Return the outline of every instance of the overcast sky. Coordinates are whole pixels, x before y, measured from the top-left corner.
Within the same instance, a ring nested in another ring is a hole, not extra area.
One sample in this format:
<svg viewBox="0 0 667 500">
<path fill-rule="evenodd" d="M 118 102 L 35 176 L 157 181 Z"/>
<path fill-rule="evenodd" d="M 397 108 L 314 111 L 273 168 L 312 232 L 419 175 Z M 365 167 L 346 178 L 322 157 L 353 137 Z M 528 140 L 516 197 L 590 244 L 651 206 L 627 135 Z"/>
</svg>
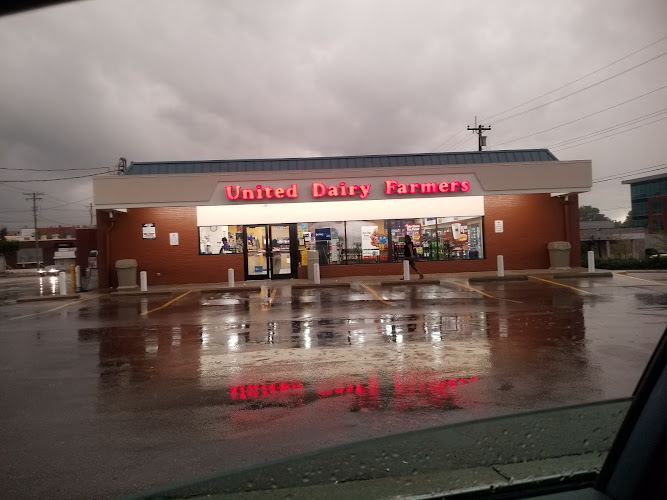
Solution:
<svg viewBox="0 0 667 500">
<path fill-rule="evenodd" d="M 103 172 L 122 156 L 131 161 L 186 160 L 476 150 L 476 138 L 464 129 L 477 118 L 493 127 L 488 139 L 489 149 L 550 148 L 559 159 L 592 159 L 595 179 L 667 163 L 667 87 L 667 67 L 667 37 L 667 12 L 665 0 L 541 0 L 477 2 L 432 1 L 294 0 L 231 1 L 100 0 L 80 2 L 0 18 L 0 181 L 62 178 Z M 88 204 L 92 201 L 92 181 L 88 178 L 48 182 L 0 182 L 0 225 L 14 229 L 31 225 L 32 214 L 23 192 L 43 192 L 39 226 L 89 222 Z M 629 187 L 616 180 L 595 183 L 592 191 L 580 197 L 581 204 L 593 204 L 612 218 L 623 219 L 630 206 Z M 513 118 L 507 118 L 594 84 L 591 88 Z M 533 102 L 513 108 L 600 69 L 604 69 Z M 525 137 L 611 107 L 616 107 L 550 131 Z M 588 135 L 626 122 L 630 123 L 596 135 Z M 581 136 L 580 142 L 557 144 Z M 581 145 L 609 134 L 618 135 Z"/>
</svg>

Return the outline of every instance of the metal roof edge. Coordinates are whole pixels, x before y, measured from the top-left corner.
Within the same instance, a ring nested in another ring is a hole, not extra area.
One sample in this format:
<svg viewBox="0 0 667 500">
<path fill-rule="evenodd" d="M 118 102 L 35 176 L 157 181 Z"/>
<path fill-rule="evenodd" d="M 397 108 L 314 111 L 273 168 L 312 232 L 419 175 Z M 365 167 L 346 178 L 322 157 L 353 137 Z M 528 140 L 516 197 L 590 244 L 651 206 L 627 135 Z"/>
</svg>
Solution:
<svg viewBox="0 0 667 500">
<path fill-rule="evenodd" d="M 422 153 L 406 153 L 384 154 L 362 155 L 318 156 L 290 157 L 276 157 L 254 158 L 191 160 L 144 161 L 132 161 L 128 168 L 128 172 L 133 165 L 146 165 L 159 164 L 163 165 L 180 164 L 193 164 L 240 162 L 286 161 L 313 160 L 328 160 L 351 159 L 376 158 L 417 157 L 427 157 L 441 155 L 452 155 L 471 154 L 478 155 L 485 154 L 539 152 L 545 152 L 554 161 L 559 161 L 557 157 L 547 148 L 530 148 L 526 149 L 495 150 L 473 151 L 446 151 Z"/>
</svg>

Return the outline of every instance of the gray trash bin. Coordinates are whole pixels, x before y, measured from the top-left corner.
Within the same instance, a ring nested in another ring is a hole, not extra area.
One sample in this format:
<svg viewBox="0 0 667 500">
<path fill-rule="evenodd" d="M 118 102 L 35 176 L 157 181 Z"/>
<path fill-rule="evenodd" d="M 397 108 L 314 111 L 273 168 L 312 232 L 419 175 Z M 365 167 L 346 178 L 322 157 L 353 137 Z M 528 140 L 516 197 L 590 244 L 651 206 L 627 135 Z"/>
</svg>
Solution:
<svg viewBox="0 0 667 500">
<path fill-rule="evenodd" d="M 127 288 L 137 288 L 137 261 L 134 259 L 124 259 L 116 261 L 115 266 L 117 271 L 118 283 L 118 289 Z"/>
<path fill-rule="evenodd" d="M 550 260 L 550 267 L 558 269 L 570 269 L 570 258 L 571 244 L 566 241 L 556 241 L 548 243 L 548 248 Z"/>
<path fill-rule="evenodd" d="M 316 250 L 308 250 L 307 255 L 307 259 L 308 279 L 313 281 L 314 277 L 314 269 L 313 265 L 316 263 L 319 263 L 319 252 Z"/>
</svg>

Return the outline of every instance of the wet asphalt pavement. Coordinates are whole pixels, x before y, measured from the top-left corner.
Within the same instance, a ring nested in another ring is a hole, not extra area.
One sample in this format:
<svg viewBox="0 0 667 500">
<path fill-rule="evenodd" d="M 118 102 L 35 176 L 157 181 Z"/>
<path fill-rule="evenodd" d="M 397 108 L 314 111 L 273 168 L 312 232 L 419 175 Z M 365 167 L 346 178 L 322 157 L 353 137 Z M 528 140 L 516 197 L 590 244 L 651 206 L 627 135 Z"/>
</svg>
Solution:
<svg viewBox="0 0 667 500">
<path fill-rule="evenodd" d="M 77 301 L 13 303 L 18 296 L 39 294 L 39 277 L 0 279 L 0 425 L 2 498 L 101 498 L 116 497 L 314 449 L 419 428 L 525 410 L 629 396 L 667 323 L 667 273 L 555 280 L 546 276 L 513 282 L 469 283 L 461 278 L 444 279 L 440 285 L 393 286 L 356 282 L 349 288 L 295 289 L 284 287 L 253 292 L 215 293 L 185 292 L 170 296 L 115 296 L 90 292 Z M 41 293 L 51 293 L 50 282 L 41 281 Z"/>
</svg>

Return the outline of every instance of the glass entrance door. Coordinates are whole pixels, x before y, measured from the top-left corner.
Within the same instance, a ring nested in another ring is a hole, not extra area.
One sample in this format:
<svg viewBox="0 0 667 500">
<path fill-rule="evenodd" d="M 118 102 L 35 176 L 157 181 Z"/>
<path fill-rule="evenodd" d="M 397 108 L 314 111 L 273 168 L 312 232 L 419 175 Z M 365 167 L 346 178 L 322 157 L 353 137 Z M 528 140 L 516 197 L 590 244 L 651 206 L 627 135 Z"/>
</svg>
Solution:
<svg viewBox="0 0 667 500">
<path fill-rule="evenodd" d="M 291 278 L 293 274 L 292 264 L 293 260 L 292 238 L 290 228 L 291 225 L 286 224 L 284 225 L 269 225 L 271 249 L 271 279 Z"/>
<path fill-rule="evenodd" d="M 246 279 L 283 279 L 296 277 L 298 272 L 298 253 L 296 224 L 274 224 L 266 225 L 244 226 L 245 254 L 245 267 Z"/>
<path fill-rule="evenodd" d="M 267 243 L 267 225 L 258 225 L 256 226 L 244 226 L 243 234 L 245 245 L 245 271 L 247 279 L 269 279 L 269 249 Z"/>
</svg>

